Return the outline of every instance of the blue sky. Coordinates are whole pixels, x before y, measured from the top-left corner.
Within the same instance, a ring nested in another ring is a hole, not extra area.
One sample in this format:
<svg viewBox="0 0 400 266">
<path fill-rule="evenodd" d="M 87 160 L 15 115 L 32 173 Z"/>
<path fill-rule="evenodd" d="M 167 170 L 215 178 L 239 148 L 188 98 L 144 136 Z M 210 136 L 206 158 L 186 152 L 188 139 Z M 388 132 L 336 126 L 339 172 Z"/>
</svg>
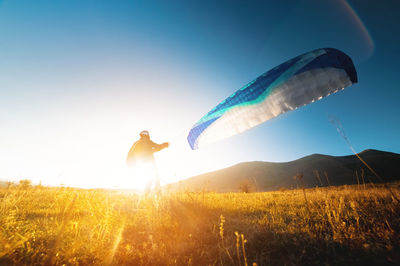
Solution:
<svg viewBox="0 0 400 266">
<path fill-rule="evenodd" d="M 149 129 L 154 140 L 160 142 L 171 140 L 173 145 L 169 151 L 163 151 L 157 159 L 168 168 L 165 172 L 178 178 L 225 167 L 243 161 L 288 161 L 314 153 L 345 155 L 352 152 L 328 119 L 332 116 L 339 120 L 356 151 L 372 148 L 400 153 L 400 141 L 398 67 L 400 56 L 400 20 L 396 17 L 400 7 L 399 1 L 282 1 L 271 3 L 261 1 L 0 1 L 0 158 L 5 166 L 0 171 L 0 178 L 30 178 L 50 183 L 69 183 L 79 185 L 77 174 L 100 176 L 104 185 L 123 166 L 126 153 L 142 129 Z M 359 83 L 327 98 L 295 111 L 290 112 L 239 135 L 194 152 L 190 151 L 185 139 L 188 131 L 195 122 L 222 100 L 254 78 L 281 63 L 300 54 L 322 47 L 332 47 L 342 50 L 352 58 L 358 72 Z M 181 170 L 183 164 L 188 165 L 186 171 Z"/>
</svg>

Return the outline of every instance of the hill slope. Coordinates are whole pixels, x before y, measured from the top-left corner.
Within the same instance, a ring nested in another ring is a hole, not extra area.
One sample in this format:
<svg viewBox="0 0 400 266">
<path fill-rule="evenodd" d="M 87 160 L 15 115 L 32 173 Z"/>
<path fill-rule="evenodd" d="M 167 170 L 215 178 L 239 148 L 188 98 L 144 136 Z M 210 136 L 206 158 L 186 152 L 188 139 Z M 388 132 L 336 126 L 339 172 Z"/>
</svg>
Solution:
<svg viewBox="0 0 400 266">
<path fill-rule="evenodd" d="M 306 187 L 351 184 L 363 183 L 363 178 L 365 183 L 371 182 L 380 182 L 362 163 L 355 155 L 343 156 L 331 156 L 318 154 L 314 154 L 294 161 L 280 163 L 262 162 L 258 161 L 241 163 L 224 169 L 189 178 L 174 184 L 172 186 L 196 191 L 204 189 L 220 192 L 232 192 L 239 191 L 239 186 L 244 182 L 251 183 L 255 190 L 260 191 L 268 191 L 278 189 L 282 187 L 287 188 L 297 187 L 296 180 L 292 177 L 299 173 L 305 174 L 303 180 Z M 400 180 L 400 154 L 375 150 L 366 150 L 358 154 L 386 181 Z"/>
</svg>

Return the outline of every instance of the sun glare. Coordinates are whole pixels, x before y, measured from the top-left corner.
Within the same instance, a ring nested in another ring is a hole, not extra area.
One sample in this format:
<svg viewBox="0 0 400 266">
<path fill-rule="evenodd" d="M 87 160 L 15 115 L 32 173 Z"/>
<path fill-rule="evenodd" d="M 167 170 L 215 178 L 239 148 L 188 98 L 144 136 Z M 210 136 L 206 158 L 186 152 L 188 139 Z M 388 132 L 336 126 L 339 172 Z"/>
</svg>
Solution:
<svg viewBox="0 0 400 266">
<path fill-rule="evenodd" d="M 141 191 L 145 189 L 146 181 L 147 181 L 145 175 L 146 173 L 142 167 L 127 168 L 123 169 L 119 176 L 120 176 L 124 177 L 122 179 L 118 180 L 118 184 L 116 184 L 116 187 L 120 189 L 130 189 L 137 190 Z"/>
</svg>

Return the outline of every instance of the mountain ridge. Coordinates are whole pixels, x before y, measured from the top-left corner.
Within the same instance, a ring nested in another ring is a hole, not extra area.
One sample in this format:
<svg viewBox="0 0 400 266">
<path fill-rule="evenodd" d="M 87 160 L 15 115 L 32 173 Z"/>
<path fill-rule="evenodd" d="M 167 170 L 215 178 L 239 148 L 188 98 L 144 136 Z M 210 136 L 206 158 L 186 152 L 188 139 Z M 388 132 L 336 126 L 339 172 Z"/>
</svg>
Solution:
<svg viewBox="0 0 400 266">
<path fill-rule="evenodd" d="M 239 187 L 246 182 L 252 186 L 252 191 L 267 191 L 276 190 L 282 188 L 289 189 L 294 188 L 304 183 L 304 187 L 309 187 L 352 184 L 374 182 L 381 182 L 359 159 L 356 155 L 334 156 L 321 154 L 312 154 L 298 159 L 286 162 L 267 162 L 261 161 L 241 162 L 229 167 L 195 176 L 170 185 L 170 187 L 177 187 L 192 191 L 207 190 L 219 192 L 236 192 L 240 191 Z M 372 149 L 366 149 L 358 154 L 386 182 L 394 181 L 400 179 L 400 154 Z M 304 174 L 301 181 L 293 178 L 296 174 Z"/>
</svg>

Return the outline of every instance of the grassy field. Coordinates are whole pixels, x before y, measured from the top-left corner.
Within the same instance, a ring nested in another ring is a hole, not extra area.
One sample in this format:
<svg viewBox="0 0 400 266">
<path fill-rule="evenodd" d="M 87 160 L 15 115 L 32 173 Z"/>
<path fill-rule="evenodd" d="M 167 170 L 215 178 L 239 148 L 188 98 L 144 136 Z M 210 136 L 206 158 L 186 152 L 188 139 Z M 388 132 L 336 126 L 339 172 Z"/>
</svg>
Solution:
<svg viewBox="0 0 400 266">
<path fill-rule="evenodd" d="M 29 188 L 15 187 L 0 189 L 0 264 L 26 264 L 85 265 L 89 264 L 104 265 L 251 265 L 322 265 L 400 264 L 400 206 L 382 186 L 347 186 L 342 187 L 318 188 L 305 190 L 306 199 L 302 190 L 256 193 L 232 193 L 228 194 L 183 192 L 144 196 L 126 192 L 36 187 Z M 400 183 L 389 184 L 396 195 L 400 197 Z"/>
</svg>

